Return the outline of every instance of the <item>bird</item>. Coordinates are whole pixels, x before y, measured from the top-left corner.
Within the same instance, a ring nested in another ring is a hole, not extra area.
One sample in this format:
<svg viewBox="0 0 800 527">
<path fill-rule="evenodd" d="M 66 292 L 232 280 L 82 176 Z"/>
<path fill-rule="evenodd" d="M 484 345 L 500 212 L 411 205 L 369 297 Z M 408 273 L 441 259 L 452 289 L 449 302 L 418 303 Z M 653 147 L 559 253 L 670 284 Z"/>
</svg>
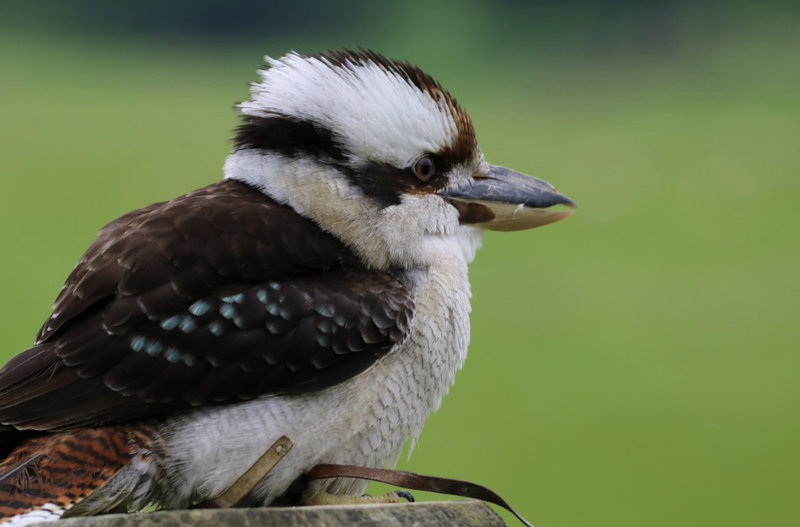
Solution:
<svg viewBox="0 0 800 527">
<path fill-rule="evenodd" d="M 414 445 L 428 416 L 437 410 L 466 359 L 470 333 L 471 291 L 468 272 L 485 230 L 512 231 L 547 225 L 572 215 L 576 204 L 546 181 L 485 161 L 470 116 L 438 82 L 411 63 L 388 59 L 372 50 L 343 50 L 306 54 L 290 52 L 277 59 L 267 57 L 248 99 L 237 106 L 240 118 L 220 181 L 173 199 L 127 213 L 103 227 L 67 279 L 32 347 L 11 358 L 0 373 L 0 522 L 16 525 L 154 506 L 163 509 L 187 508 L 217 496 L 236 481 L 280 436 L 290 437 L 294 447 L 246 496 L 247 505 L 265 506 L 285 496 L 291 484 L 320 463 L 339 463 L 373 467 L 394 466 L 408 440 Z M 313 493 L 357 496 L 365 491 L 365 482 L 347 477 L 313 481 Z"/>
</svg>

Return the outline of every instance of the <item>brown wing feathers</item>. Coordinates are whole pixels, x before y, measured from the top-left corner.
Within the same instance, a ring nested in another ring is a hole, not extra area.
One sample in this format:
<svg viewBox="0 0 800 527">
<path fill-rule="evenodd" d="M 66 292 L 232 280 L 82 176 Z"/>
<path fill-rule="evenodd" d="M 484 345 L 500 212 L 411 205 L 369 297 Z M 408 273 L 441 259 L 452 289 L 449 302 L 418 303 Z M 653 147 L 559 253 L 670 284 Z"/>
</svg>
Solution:
<svg viewBox="0 0 800 527">
<path fill-rule="evenodd" d="M 21 428 L 56 429 L 120 422 L 194 405 L 232 402 L 274 392 L 315 390 L 338 383 L 365 370 L 404 338 L 414 307 L 409 291 L 392 275 L 366 269 L 348 249 L 307 220 L 242 183 L 226 180 L 165 203 L 152 205 L 119 218 L 103 229 L 69 278 L 34 347 L 14 358 L 0 372 L 0 422 Z"/>
</svg>

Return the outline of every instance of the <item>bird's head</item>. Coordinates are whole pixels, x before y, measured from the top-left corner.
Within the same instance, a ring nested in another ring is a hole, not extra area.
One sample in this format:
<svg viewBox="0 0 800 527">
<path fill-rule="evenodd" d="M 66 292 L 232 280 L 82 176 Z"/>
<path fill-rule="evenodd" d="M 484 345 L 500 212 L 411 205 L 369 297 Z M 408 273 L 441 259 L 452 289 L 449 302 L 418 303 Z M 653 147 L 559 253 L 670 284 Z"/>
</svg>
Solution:
<svg viewBox="0 0 800 527">
<path fill-rule="evenodd" d="M 572 214 L 575 204 L 544 181 L 484 161 L 470 117 L 436 81 L 413 65 L 387 59 L 370 51 L 341 51 L 312 55 L 290 53 L 279 59 L 267 59 L 268 65 L 260 71 L 262 81 L 252 85 L 251 98 L 239 105 L 244 119 L 237 132 L 234 149 L 225 164 L 225 177 L 244 181 L 309 218 L 351 247 L 367 264 L 379 268 L 424 266 L 448 254 L 471 261 L 480 243 L 480 229 L 519 230 L 552 223 Z"/>
</svg>

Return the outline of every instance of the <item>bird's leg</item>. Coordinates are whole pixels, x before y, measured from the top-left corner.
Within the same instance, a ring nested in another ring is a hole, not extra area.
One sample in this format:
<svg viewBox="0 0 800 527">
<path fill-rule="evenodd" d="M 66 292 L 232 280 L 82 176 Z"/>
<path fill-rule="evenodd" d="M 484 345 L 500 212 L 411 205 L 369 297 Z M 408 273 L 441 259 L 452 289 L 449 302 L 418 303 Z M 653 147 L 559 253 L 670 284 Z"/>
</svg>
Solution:
<svg viewBox="0 0 800 527">
<path fill-rule="evenodd" d="M 347 505 L 370 504 L 384 504 L 401 503 L 402 499 L 406 499 L 409 502 L 415 502 L 414 497 L 409 491 L 403 490 L 398 490 L 379 496 L 373 496 L 367 495 L 359 496 L 341 495 L 331 494 L 321 491 L 315 491 L 310 488 L 303 493 L 302 502 L 303 505 Z"/>
</svg>

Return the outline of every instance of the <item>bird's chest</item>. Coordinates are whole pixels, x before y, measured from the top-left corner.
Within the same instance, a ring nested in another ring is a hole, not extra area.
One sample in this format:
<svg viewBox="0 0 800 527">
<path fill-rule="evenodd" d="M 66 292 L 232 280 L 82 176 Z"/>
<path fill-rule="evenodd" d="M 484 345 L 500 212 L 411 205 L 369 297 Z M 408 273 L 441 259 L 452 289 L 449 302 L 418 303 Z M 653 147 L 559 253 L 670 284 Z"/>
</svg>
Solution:
<svg viewBox="0 0 800 527">
<path fill-rule="evenodd" d="M 369 371 L 355 380 L 353 388 L 369 398 L 362 420 L 355 430 L 352 452 L 342 452 L 342 456 L 376 465 L 395 462 L 403 447 L 405 440 L 410 437 L 414 443 L 429 415 L 438 408 L 466 358 L 469 336 L 470 289 L 465 266 L 452 265 L 411 273 L 406 277 L 415 292 L 416 309 L 412 330 L 401 346 Z"/>
</svg>

